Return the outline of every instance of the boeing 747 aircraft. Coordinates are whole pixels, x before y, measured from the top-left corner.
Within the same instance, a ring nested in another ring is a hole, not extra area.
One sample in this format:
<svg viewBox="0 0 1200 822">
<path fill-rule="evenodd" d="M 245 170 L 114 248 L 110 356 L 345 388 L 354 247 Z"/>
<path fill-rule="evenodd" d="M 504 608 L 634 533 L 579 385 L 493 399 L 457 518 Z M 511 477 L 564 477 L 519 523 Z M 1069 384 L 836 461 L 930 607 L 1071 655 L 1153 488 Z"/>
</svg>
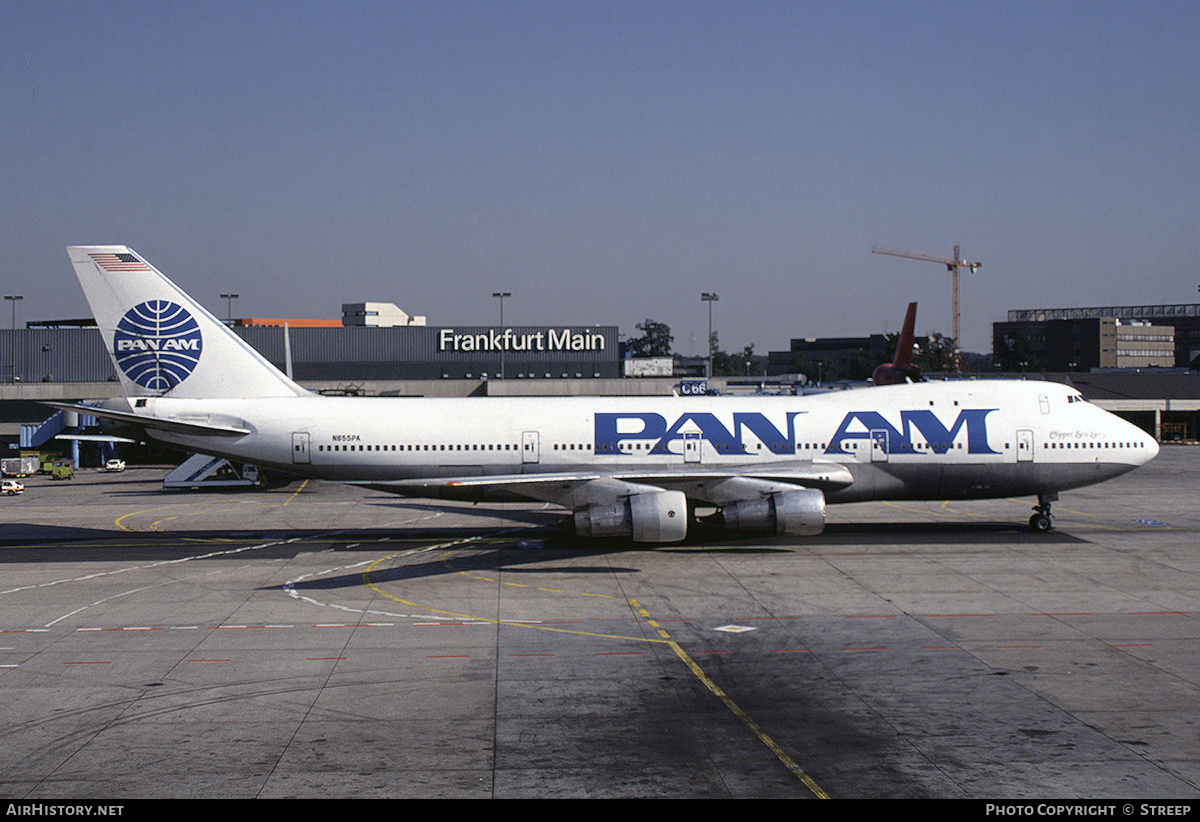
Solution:
<svg viewBox="0 0 1200 822">
<path fill-rule="evenodd" d="M 1031 527 L 1040 532 L 1051 528 L 1050 509 L 1059 492 L 1104 481 L 1136 468 L 1157 455 L 1158 443 L 1137 427 L 1091 404 L 1071 387 L 1047 382 L 989 380 L 917 382 L 907 355 L 877 374 L 879 387 L 804 396 L 703 397 L 421 398 L 350 398 L 317 396 L 293 382 L 128 246 L 77 246 L 67 249 L 127 395 L 95 406 L 59 405 L 99 416 L 118 431 L 136 431 L 170 445 L 300 476 L 362 484 L 409 496 L 477 501 L 522 500 L 554 503 L 572 511 L 576 534 L 658 543 L 683 541 L 698 507 L 716 511 L 708 518 L 733 531 L 763 530 L 786 535 L 815 535 L 824 529 L 827 504 L 877 500 L 955 500 L 1036 495 Z"/>
</svg>

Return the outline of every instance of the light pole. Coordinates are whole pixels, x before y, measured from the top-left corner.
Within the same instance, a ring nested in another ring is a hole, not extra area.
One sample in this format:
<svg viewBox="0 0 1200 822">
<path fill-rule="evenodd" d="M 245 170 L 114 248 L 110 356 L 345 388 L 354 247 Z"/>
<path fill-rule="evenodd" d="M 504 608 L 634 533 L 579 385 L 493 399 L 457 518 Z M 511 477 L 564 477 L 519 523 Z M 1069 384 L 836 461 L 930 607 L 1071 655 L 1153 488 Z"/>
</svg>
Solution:
<svg viewBox="0 0 1200 822">
<path fill-rule="evenodd" d="M 239 294 L 235 293 L 223 293 L 219 296 L 227 301 L 227 324 L 232 325 L 232 320 L 231 303 L 233 299 L 239 298 Z"/>
<path fill-rule="evenodd" d="M 493 292 L 492 297 L 499 299 L 500 332 L 503 334 L 504 328 L 504 299 L 512 296 L 510 292 Z M 502 342 L 500 354 L 500 375 L 501 380 L 505 378 L 505 352 L 504 345 Z"/>
<path fill-rule="evenodd" d="M 16 328 L 15 323 L 15 317 L 16 303 L 24 298 L 22 295 L 4 295 L 4 300 L 12 302 L 12 331 L 10 343 L 10 382 L 15 384 L 16 380 L 15 375 L 15 361 L 16 337 L 15 332 Z"/>
<path fill-rule="evenodd" d="M 712 303 L 719 300 L 719 295 L 714 292 L 703 292 L 701 295 L 701 300 L 708 303 L 708 353 L 706 371 L 706 377 L 711 379 L 712 375 L 713 346 L 712 311 Z"/>
</svg>

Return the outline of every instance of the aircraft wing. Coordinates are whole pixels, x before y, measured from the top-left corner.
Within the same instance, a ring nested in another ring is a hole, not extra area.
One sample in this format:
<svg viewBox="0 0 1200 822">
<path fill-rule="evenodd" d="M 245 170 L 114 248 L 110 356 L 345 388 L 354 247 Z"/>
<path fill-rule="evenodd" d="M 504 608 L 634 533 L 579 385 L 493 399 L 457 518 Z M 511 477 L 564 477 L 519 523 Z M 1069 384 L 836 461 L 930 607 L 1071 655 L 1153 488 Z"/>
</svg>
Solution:
<svg viewBox="0 0 1200 822">
<path fill-rule="evenodd" d="M 475 501 L 490 500 L 528 500 L 549 502 L 571 508 L 615 502 L 633 495 L 667 489 L 683 491 L 689 499 L 716 504 L 797 487 L 830 490 L 846 487 L 853 482 L 853 475 L 844 465 L 831 462 L 790 461 L 764 465 L 760 463 L 717 470 L 686 466 L 676 470 L 592 470 L 572 472 L 428 478 L 382 482 L 357 483 L 376 489 L 403 495 Z"/>
<path fill-rule="evenodd" d="M 843 464 L 791 461 L 768 466 L 758 463 L 718 470 L 689 465 L 672 470 L 614 470 L 437 478 L 361 483 L 368 487 L 409 496 L 474 501 L 534 500 L 556 504 L 573 510 L 575 533 L 587 536 L 631 536 L 637 542 L 671 542 L 685 539 L 690 508 L 694 505 L 713 505 L 720 509 L 716 516 L 731 527 L 773 528 L 779 534 L 810 535 L 820 533 L 824 526 L 825 504 L 824 491 L 853 483 L 852 473 Z"/>
</svg>

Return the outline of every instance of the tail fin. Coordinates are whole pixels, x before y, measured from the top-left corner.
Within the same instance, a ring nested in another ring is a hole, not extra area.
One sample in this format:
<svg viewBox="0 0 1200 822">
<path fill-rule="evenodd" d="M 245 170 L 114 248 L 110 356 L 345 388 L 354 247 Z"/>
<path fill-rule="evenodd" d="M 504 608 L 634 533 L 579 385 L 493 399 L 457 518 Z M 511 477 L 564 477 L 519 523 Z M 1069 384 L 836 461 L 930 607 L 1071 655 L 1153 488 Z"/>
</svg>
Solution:
<svg viewBox="0 0 1200 822">
<path fill-rule="evenodd" d="M 285 376 L 232 331 L 132 250 L 125 246 L 73 246 L 66 249 L 128 396 L 167 396 L 189 398 L 247 398 L 296 396 L 309 393 Z"/>
<path fill-rule="evenodd" d="M 876 385 L 902 384 L 907 381 L 921 381 L 920 370 L 913 361 L 913 353 L 915 322 L 917 303 L 909 303 L 905 320 L 897 345 L 894 361 L 890 364 L 882 364 L 875 369 L 872 378 Z"/>
</svg>

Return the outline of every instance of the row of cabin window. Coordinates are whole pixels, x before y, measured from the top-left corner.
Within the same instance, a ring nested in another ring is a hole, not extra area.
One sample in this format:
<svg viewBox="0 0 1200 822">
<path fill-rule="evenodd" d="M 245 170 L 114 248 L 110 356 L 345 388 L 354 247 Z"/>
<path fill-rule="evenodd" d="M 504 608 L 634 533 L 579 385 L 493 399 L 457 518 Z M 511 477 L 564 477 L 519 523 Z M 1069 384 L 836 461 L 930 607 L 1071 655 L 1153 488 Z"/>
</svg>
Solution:
<svg viewBox="0 0 1200 822">
<path fill-rule="evenodd" d="M 637 450 L 653 450 L 658 446 L 658 442 L 634 442 L 630 443 L 622 443 L 618 445 L 604 444 L 600 445 L 600 451 Z M 814 443 L 796 444 L 796 450 L 805 449 L 822 449 L 827 446 Z M 707 441 L 713 449 L 729 451 L 732 446 L 728 443 L 718 443 Z M 788 444 L 783 443 L 769 447 L 776 448 L 787 448 Z M 757 449 L 761 451 L 764 447 L 764 443 L 757 443 Z M 582 446 L 578 447 L 588 451 L 591 446 Z M 569 446 L 563 445 L 561 449 L 566 450 Z M 556 445 L 556 450 L 560 447 Z"/>
<path fill-rule="evenodd" d="M 520 450 L 520 446 L 513 444 L 498 444 L 448 445 L 444 444 L 438 445 L 392 445 L 318 445 L 318 451 L 427 451 L 498 450 L 507 451 Z"/>
<path fill-rule="evenodd" d="M 318 451 L 439 451 L 520 450 L 519 445 L 510 444 L 432 445 L 318 445 Z M 1098 443 L 1094 442 L 1082 443 L 1053 443 L 1043 442 L 1043 448 L 1134 448 L 1141 447 L 1141 443 Z M 552 450 L 572 450 L 591 451 L 591 444 L 559 444 L 555 443 Z M 805 443 L 796 447 L 806 450 L 820 450 L 828 447 L 815 443 Z M 652 445 L 648 443 L 633 443 L 628 446 L 631 450 L 652 449 Z M 909 450 L 921 447 L 921 444 L 902 444 L 899 450 Z M 962 443 L 948 443 L 946 447 L 962 449 Z M 937 449 L 937 445 L 927 443 L 928 447 Z M 605 445 L 602 450 L 610 450 L 609 446 Z"/>
<path fill-rule="evenodd" d="M 1101 442 L 1083 442 L 1063 443 L 1053 442 L 1051 443 L 1043 442 L 1043 448 L 1057 449 L 1102 448 L 1139 448 L 1144 447 L 1144 443 L 1115 442 L 1117 443 Z"/>
<path fill-rule="evenodd" d="M 438 451 L 521 450 L 518 445 L 510 444 L 498 445 L 494 444 L 448 445 L 444 444 L 438 445 L 330 445 L 318 444 L 318 452 L 373 451 Z M 569 450 L 592 451 L 592 444 L 556 443 L 552 445 L 553 450 Z M 655 444 L 647 443 L 632 443 L 621 446 L 624 450 L 651 450 Z M 803 447 L 817 449 L 825 446 L 806 443 Z M 720 450 L 728 450 L 728 444 L 713 444 Z M 601 450 L 619 450 L 606 443 Z"/>
</svg>

